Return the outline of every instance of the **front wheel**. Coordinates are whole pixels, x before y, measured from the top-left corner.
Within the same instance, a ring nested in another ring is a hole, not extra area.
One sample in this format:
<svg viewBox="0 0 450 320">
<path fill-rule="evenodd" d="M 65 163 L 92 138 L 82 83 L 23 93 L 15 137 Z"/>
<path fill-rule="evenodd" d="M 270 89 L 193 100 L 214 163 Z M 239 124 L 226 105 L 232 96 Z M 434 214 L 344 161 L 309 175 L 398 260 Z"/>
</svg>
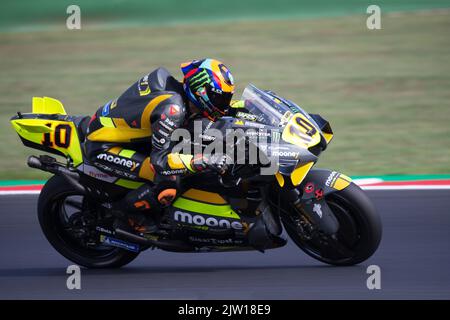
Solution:
<svg viewBox="0 0 450 320">
<path fill-rule="evenodd" d="M 348 187 L 340 191 L 327 195 L 325 199 L 331 210 L 339 222 L 339 228 L 337 233 L 330 237 L 316 232 L 314 236 L 306 236 L 299 231 L 299 226 L 290 218 L 285 216 L 282 219 L 287 232 L 291 238 L 305 253 L 318 260 L 331 265 L 343 266 L 354 265 L 363 262 L 373 255 L 377 249 L 381 240 L 382 232 L 382 225 L 381 220 L 372 203 L 362 189 L 352 182 Z"/>
<path fill-rule="evenodd" d="M 52 246 L 62 255 L 73 262 L 79 265 L 90 268 L 116 268 L 127 264 L 136 258 L 138 254 L 118 248 L 103 245 L 98 241 L 99 237 L 95 229 L 96 218 L 98 220 L 98 213 L 95 207 L 95 203 L 92 203 L 68 184 L 65 179 L 59 176 L 53 176 L 45 185 L 40 194 L 38 204 L 38 216 L 40 225 L 45 236 Z"/>
</svg>

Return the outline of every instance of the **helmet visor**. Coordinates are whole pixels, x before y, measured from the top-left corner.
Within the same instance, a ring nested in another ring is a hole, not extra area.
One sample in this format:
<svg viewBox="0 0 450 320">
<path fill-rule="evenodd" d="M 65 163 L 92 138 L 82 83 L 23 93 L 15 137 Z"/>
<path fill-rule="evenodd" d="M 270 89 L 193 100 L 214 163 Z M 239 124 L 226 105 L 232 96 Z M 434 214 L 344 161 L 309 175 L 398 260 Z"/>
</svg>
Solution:
<svg viewBox="0 0 450 320">
<path fill-rule="evenodd" d="M 223 111 L 229 107 L 233 94 L 231 93 L 226 92 L 218 93 L 211 90 L 211 88 L 207 88 L 207 94 L 210 101 L 213 106 L 218 109 L 222 111 Z"/>
</svg>

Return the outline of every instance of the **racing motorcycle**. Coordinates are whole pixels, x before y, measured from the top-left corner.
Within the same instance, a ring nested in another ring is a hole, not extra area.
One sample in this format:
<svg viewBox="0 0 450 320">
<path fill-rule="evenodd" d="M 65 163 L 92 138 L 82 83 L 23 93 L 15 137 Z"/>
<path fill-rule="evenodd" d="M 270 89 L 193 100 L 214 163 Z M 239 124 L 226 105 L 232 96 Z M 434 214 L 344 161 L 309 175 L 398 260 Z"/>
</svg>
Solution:
<svg viewBox="0 0 450 320">
<path fill-rule="evenodd" d="M 263 91 L 250 84 L 244 91 L 240 101 L 242 107 L 231 117 L 221 117 L 214 126 L 221 132 L 231 129 L 240 129 L 254 136 L 264 136 L 266 142 L 257 145 L 259 153 L 276 160 L 276 169 L 270 174 L 261 174 L 264 164 L 231 163 L 225 173 L 205 172 L 184 177 L 180 180 L 180 191 L 176 199 L 155 216 L 157 230 L 151 233 L 141 233 L 132 227 L 127 213 L 111 210 L 110 203 L 119 199 L 143 183 L 116 177 L 98 169 L 84 155 L 83 148 L 89 117 L 67 115 L 61 102 L 49 97 L 33 97 L 31 113 L 19 113 L 11 118 L 11 123 L 25 146 L 64 157 L 62 162 L 49 155 L 32 156 L 28 157 L 28 166 L 54 174 L 43 187 L 38 200 L 38 215 L 40 226 L 48 241 L 60 254 L 77 264 L 90 268 L 110 268 L 124 266 L 136 258 L 142 251 L 155 248 L 175 252 L 200 252 L 211 251 L 264 250 L 282 247 L 287 243 L 286 233 L 298 247 L 311 257 L 328 264 L 340 266 L 358 264 L 372 256 L 380 242 L 382 231 L 380 218 L 368 197 L 347 175 L 330 170 L 312 168 L 333 137 L 333 133 L 329 123 L 318 114 L 309 114 L 296 104 L 269 91 Z M 240 139 L 248 148 L 250 139 Z"/>
</svg>

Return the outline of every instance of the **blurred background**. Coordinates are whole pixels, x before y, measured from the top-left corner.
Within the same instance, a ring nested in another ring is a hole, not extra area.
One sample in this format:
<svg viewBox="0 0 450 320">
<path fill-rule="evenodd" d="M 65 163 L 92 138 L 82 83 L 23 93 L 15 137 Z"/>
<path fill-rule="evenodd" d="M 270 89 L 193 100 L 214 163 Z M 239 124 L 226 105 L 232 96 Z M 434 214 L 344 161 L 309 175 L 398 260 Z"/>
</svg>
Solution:
<svg viewBox="0 0 450 320">
<path fill-rule="evenodd" d="M 331 123 L 336 136 L 317 164 L 352 175 L 415 174 L 450 174 L 450 2 L 441 0 L 326 1 L 287 0 L 267 1 L 257 0 L 235 1 L 192 0 L 188 1 L 163 0 L 31 1 L 3 0 L 0 15 L 0 150 L 0 179 L 43 179 L 46 173 L 26 168 L 26 156 L 39 152 L 23 147 L 8 121 L 17 111 L 30 112 L 32 96 L 49 96 L 62 100 L 69 115 L 90 115 L 101 105 L 119 95 L 136 80 L 158 66 L 164 66 L 181 80 L 180 63 L 195 58 L 213 57 L 223 61 L 231 70 L 238 85 L 236 99 L 248 83 L 271 90 L 296 102 L 311 113 L 319 113 Z M 369 30 L 366 26 L 367 6 L 375 4 L 381 7 L 381 30 Z M 81 8 L 81 30 L 66 29 L 67 8 L 72 3 Z"/>
</svg>

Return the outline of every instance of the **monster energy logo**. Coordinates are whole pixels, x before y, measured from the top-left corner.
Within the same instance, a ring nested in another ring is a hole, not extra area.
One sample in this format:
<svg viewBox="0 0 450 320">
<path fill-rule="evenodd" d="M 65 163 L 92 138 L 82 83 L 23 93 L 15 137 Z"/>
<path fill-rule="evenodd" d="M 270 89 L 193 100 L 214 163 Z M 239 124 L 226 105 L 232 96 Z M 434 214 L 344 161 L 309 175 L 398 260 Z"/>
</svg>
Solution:
<svg viewBox="0 0 450 320">
<path fill-rule="evenodd" d="M 190 84 L 191 88 L 195 91 L 198 91 L 200 87 L 205 87 L 206 85 L 211 83 L 211 80 L 206 70 L 204 69 L 196 75 L 191 79 Z"/>
<path fill-rule="evenodd" d="M 280 141 L 281 133 L 278 131 L 272 131 L 272 142 L 274 143 L 278 143 Z"/>
</svg>

